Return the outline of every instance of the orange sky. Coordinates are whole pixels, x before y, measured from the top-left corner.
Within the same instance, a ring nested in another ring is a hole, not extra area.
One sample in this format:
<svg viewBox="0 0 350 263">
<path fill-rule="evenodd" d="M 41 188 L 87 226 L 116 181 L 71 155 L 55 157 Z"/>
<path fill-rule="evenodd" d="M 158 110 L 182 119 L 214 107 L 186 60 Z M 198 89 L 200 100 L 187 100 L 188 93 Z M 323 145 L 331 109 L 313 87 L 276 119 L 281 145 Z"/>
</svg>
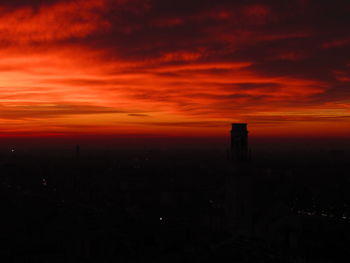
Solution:
<svg viewBox="0 0 350 263">
<path fill-rule="evenodd" d="M 68 1 L 16 1 L 0 5 L 0 136 L 57 136 L 74 134 L 91 135 L 125 135 L 226 136 L 232 122 L 249 122 L 251 131 L 257 136 L 349 136 L 350 126 L 350 39 L 347 34 L 350 8 L 348 4 L 333 3 L 332 8 L 313 1 L 290 1 L 289 5 L 280 5 L 278 1 L 249 1 L 239 4 L 233 1 L 87 0 Z"/>
</svg>

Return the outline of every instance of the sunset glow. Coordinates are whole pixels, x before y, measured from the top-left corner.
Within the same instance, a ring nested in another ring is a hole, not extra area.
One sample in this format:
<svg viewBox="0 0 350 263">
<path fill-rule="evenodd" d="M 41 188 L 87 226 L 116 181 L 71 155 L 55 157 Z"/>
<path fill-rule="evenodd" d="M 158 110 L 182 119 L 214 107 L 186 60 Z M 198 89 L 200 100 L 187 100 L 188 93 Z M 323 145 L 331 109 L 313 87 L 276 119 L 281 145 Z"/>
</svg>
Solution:
<svg viewBox="0 0 350 263">
<path fill-rule="evenodd" d="M 350 133 L 350 40 L 346 23 L 340 24 L 332 19 L 343 15 L 343 20 L 350 20 L 350 4 L 338 4 L 336 9 L 315 1 L 290 1 L 284 6 L 278 1 L 265 1 L 263 5 L 252 1 L 216 1 L 108 0 L 76 0 L 72 1 L 11 1 L 0 5 L 0 136 L 68 136 L 73 134 L 94 135 L 130 135 L 209 136 L 226 136 L 231 122 L 248 122 L 257 136 L 327 136 L 332 135 L 348 137 Z"/>
</svg>

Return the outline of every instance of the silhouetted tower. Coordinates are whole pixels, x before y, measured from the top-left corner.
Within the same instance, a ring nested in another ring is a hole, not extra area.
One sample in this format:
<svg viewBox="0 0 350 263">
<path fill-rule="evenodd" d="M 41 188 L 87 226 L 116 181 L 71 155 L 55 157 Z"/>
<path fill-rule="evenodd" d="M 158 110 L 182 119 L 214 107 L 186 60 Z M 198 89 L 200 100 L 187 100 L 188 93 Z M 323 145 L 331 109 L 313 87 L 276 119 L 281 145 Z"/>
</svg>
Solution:
<svg viewBox="0 0 350 263">
<path fill-rule="evenodd" d="M 250 160 L 250 154 L 248 146 L 248 135 L 247 124 L 245 123 L 234 123 L 232 124 L 231 137 L 231 157 L 234 161 L 239 162 L 246 162 Z"/>
<path fill-rule="evenodd" d="M 226 188 L 226 204 L 227 226 L 228 230 L 235 234 L 246 236 L 250 236 L 253 232 L 252 218 L 253 204 L 252 196 L 253 192 L 252 188 L 253 184 L 252 183 L 253 179 L 252 166 L 250 162 L 250 154 L 248 144 L 248 132 L 246 123 L 233 123 L 231 132 L 230 159 L 234 162 L 232 166 L 232 171 L 226 178 L 225 186 Z"/>
</svg>

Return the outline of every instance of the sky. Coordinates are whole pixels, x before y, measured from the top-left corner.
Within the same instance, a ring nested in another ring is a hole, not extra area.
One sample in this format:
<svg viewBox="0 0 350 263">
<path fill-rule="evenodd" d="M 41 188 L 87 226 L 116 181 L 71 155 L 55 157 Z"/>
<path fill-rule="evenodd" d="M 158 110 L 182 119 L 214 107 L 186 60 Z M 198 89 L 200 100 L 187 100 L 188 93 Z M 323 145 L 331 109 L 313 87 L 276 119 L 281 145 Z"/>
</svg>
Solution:
<svg viewBox="0 0 350 263">
<path fill-rule="evenodd" d="M 248 122 L 251 134 L 260 137 L 325 137 L 350 138 L 350 1 L 272 0 L 261 1 L 205 0 L 44 0 L 13 0 L 0 2 L 0 138 L 12 137 L 109 136 L 155 136 L 200 137 L 227 136 L 232 122 Z"/>
</svg>

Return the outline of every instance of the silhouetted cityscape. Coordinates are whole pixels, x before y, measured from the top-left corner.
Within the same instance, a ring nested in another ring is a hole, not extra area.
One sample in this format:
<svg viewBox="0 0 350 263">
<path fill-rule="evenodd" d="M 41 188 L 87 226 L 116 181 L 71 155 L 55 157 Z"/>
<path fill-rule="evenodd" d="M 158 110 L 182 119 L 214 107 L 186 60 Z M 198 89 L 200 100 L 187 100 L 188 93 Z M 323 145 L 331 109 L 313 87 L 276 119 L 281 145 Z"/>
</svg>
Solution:
<svg viewBox="0 0 350 263">
<path fill-rule="evenodd" d="M 89 0 L 9 0 L 0 2 L 0 263 L 267 263 L 327 263 L 350 262 L 350 25 L 350 0 Z"/>
<path fill-rule="evenodd" d="M 46 152 L 33 154 L 21 152 L 14 148 L 2 155 L 0 164 L 1 174 L 1 257 L 2 262 L 212 262 L 336 262 L 349 254 L 347 247 L 350 235 L 349 155 L 346 151 L 280 153 L 262 152 L 256 153 L 249 147 L 247 124 L 233 124 L 228 149 L 142 150 L 129 149 L 109 151 L 85 150 L 83 145 L 78 145 L 69 153 Z"/>
</svg>

